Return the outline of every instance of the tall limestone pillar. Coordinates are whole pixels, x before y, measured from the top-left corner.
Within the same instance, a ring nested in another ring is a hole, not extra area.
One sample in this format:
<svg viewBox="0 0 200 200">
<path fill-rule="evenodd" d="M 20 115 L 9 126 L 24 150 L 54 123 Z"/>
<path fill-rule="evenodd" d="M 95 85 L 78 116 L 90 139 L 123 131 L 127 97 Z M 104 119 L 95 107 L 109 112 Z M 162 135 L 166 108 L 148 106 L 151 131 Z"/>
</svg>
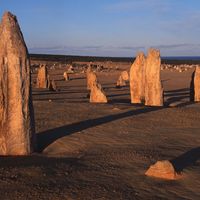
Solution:
<svg viewBox="0 0 200 200">
<path fill-rule="evenodd" d="M 27 155 L 31 153 L 34 149 L 35 144 L 35 140 L 34 133 L 35 135 L 34 124 L 34 116 L 32 104 L 30 78 L 30 63 L 27 48 L 16 17 L 7 11 L 3 16 L 0 26 L 0 155 Z"/>
<path fill-rule="evenodd" d="M 37 79 L 37 88 L 44 88 L 44 89 L 48 87 L 48 74 L 46 65 L 42 65 L 38 70 Z"/>
<path fill-rule="evenodd" d="M 160 74 L 161 68 L 161 64 L 160 51 L 156 49 L 150 48 L 152 49 L 149 49 L 146 61 L 145 72 L 145 105 L 150 106 L 163 106 L 163 89 L 162 87 Z"/>
<path fill-rule="evenodd" d="M 197 67 L 196 67 L 194 75 L 194 101 L 196 102 L 200 102 L 200 66 L 199 66 Z"/>
<path fill-rule="evenodd" d="M 135 60 L 130 69 L 130 89 L 131 99 L 131 103 L 141 103 L 144 101 L 145 91 L 144 93 L 145 85 L 145 56 L 143 52 L 139 52 Z"/>
</svg>

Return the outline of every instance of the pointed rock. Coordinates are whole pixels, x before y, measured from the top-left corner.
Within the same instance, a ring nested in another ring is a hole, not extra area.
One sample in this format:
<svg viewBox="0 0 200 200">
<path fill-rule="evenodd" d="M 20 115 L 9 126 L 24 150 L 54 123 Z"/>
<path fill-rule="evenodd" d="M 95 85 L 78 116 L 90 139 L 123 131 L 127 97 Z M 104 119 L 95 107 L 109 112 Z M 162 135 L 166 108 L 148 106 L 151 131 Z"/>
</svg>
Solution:
<svg viewBox="0 0 200 200">
<path fill-rule="evenodd" d="M 130 89 L 131 99 L 131 103 L 141 103 L 144 101 L 145 91 L 145 56 L 143 52 L 139 52 L 135 60 L 130 69 Z"/>
<path fill-rule="evenodd" d="M 98 84 L 94 84 L 91 86 L 90 99 L 90 103 L 107 103 L 107 98 L 100 84 L 96 83 Z"/>
<path fill-rule="evenodd" d="M 48 87 L 48 83 L 47 78 L 48 74 L 46 65 L 41 65 L 39 69 L 38 68 L 37 83 L 37 88 L 44 88 L 44 89 Z"/>
<path fill-rule="evenodd" d="M 0 26 L 0 155 L 25 155 L 29 154 L 34 150 L 35 144 L 35 140 L 34 117 L 31 94 L 31 89 L 30 64 L 29 57 L 25 42 L 18 23 L 16 17 L 9 12 L 6 12 L 3 16 Z"/>
<path fill-rule="evenodd" d="M 145 105 L 150 106 L 163 106 L 163 89 L 162 87 L 160 74 L 161 68 L 161 64 L 160 51 L 156 49 L 150 48 L 152 49 L 149 49 L 146 61 L 145 72 Z"/>
</svg>

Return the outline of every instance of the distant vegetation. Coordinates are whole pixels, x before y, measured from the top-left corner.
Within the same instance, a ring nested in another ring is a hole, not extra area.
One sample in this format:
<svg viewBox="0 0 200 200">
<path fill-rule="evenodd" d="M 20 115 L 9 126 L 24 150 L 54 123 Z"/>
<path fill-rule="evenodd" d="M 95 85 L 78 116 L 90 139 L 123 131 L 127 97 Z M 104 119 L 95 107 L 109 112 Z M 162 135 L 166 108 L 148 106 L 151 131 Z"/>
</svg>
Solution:
<svg viewBox="0 0 200 200">
<path fill-rule="evenodd" d="M 101 62 L 109 61 L 116 62 L 132 62 L 136 59 L 135 58 L 127 57 L 104 57 L 86 56 L 80 56 L 62 55 L 58 55 L 40 54 L 30 54 L 31 61 L 32 60 L 41 60 L 46 61 L 59 62 L 65 64 L 65 63 L 80 62 L 92 62 L 96 61 Z M 162 63 L 167 64 L 200 64 L 200 57 L 195 57 L 195 60 L 194 57 L 168 57 L 170 58 L 164 57 L 166 58 L 162 58 Z"/>
</svg>

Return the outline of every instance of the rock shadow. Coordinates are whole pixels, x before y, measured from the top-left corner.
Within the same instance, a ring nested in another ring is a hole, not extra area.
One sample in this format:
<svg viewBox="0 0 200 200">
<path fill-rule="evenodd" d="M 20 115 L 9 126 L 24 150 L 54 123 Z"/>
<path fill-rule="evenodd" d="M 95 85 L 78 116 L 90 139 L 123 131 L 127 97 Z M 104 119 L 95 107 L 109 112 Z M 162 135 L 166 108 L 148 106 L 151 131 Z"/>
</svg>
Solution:
<svg viewBox="0 0 200 200">
<path fill-rule="evenodd" d="M 187 152 L 169 161 L 173 164 L 173 165 L 175 169 L 177 172 L 181 172 L 187 167 L 195 165 L 195 164 L 200 158 L 200 147 L 196 147 L 198 148 L 194 148 Z"/>
<path fill-rule="evenodd" d="M 182 89 L 172 90 L 164 91 L 165 106 L 169 106 L 171 104 L 175 104 L 175 107 L 181 107 L 192 104 L 195 102 L 191 102 L 190 99 L 190 89 L 188 88 L 184 88 Z"/>
<path fill-rule="evenodd" d="M 163 107 L 144 107 L 146 108 L 135 109 L 137 110 L 132 110 L 127 112 L 110 115 L 93 119 L 89 119 L 84 121 L 82 121 L 67 125 L 52 129 L 41 132 L 37 134 L 38 152 L 42 152 L 45 148 L 58 139 L 86 129 L 97 126 L 107 123 L 124 118 L 125 118 L 142 114 L 156 111 L 165 108 Z"/>
</svg>

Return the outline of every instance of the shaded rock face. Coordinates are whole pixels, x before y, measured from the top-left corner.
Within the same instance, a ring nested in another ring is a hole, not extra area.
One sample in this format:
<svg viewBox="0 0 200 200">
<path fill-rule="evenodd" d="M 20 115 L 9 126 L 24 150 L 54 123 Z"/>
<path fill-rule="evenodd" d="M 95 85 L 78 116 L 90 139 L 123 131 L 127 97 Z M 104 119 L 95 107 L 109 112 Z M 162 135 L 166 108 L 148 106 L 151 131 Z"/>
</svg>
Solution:
<svg viewBox="0 0 200 200">
<path fill-rule="evenodd" d="M 166 179 L 171 180 L 175 180 L 181 177 L 180 176 L 180 175 L 176 173 L 176 172 L 172 164 L 167 160 L 163 160 L 165 161 L 159 161 L 154 164 L 155 165 L 150 166 L 150 168 L 146 171 L 145 175 L 158 178 Z"/>
<path fill-rule="evenodd" d="M 46 88 L 48 87 L 48 83 L 47 79 L 48 75 L 47 69 L 45 65 L 43 65 L 38 69 L 37 82 L 37 88 Z"/>
<path fill-rule="evenodd" d="M 6 12 L 3 16 L 0 26 L 0 155 L 25 155 L 29 154 L 34 150 L 35 144 L 34 116 L 32 104 L 31 94 L 30 65 L 27 48 L 21 32 L 19 25 L 15 16 L 8 12 Z"/>
<path fill-rule="evenodd" d="M 100 84 L 97 83 L 97 84 L 94 83 L 91 88 L 90 97 L 90 103 L 107 103 L 107 98 Z"/>
<path fill-rule="evenodd" d="M 145 91 L 145 56 L 143 52 L 139 52 L 135 60 L 130 69 L 130 89 L 131 99 L 131 103 L 141 103 L 144 101 Z"/>
<path fill-rule="evenodd" d="M 57 89 L 56 84 L 54 80 L 50 80 L 50 78 L 48 74 L 47 79 L 48 86 L 47 86 L 50 91 L 57 91 Z"/>
<path fill-rule="evenodd" d="M 195 70 L 192 74 L 191 78 L 190 87 L 190 101 L 192 101 L 193 103 L 194 99 L 194 84 Z"/>
<path fill-rule="evenodd" d="M 194 75 L 194 101 L 196 102 L 200 102 L 200 67 L 196 67 Z"/>
<path fill-rule="evenodd" d="M 150 106 L 163 106 L 163 90 L 161 82 L 160 74 L 161 68 L 161 61 L 160 54 L 159 50 L 157 50 L 152 48 L 150 49 L 149 49 L 146 61 L 145 72 L 145 105 Z"/>
<path fill-rule="evenodd" d="M 126 86 L 126 81 L 130 80 L 129 79 L 129 75 L 127 71 L 123 71 L 120 75 L 118 80 L 116 84 L 116 87 L 120 88 L 121 87 Z"/>
</svg>

